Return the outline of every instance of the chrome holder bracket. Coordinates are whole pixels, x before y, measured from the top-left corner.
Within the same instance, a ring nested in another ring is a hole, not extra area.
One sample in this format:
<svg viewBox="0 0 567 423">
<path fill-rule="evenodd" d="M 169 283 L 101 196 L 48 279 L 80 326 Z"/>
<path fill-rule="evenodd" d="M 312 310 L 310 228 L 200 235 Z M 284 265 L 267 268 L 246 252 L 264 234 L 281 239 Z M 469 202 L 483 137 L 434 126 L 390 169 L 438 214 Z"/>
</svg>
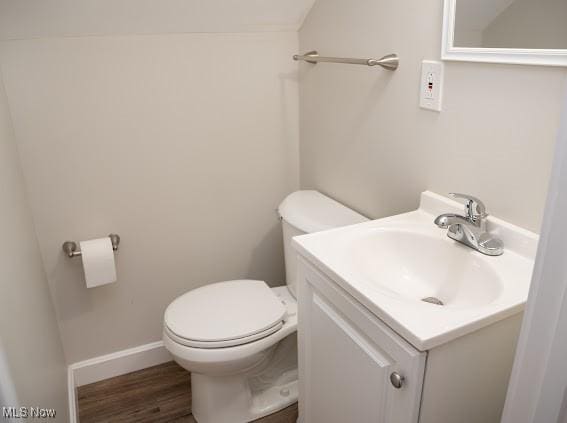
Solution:
<svg viewBox="0 0 567 423">
<path fill-rule="evenodd" d="M 70 258 L 77 257 L 82 255 L 81 251 L 78 250 L 77 243 L 73 241 L 67 241 L 63 243 L 62 248 L 63 252 Z M 109 234 L 108 237 L 110 238 L 113 250 L 117 252 L 120 242 L 120 236 L 116 234 Z"/>
</svg>

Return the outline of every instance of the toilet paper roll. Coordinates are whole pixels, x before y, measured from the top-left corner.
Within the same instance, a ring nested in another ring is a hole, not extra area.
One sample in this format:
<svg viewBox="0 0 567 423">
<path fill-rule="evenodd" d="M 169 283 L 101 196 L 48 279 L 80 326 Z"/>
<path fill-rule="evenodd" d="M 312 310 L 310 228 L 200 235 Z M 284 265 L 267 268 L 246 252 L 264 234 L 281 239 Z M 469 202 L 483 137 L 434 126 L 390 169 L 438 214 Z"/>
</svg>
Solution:
<svg viewBox="0 0 567 423">
<path fill-rule="evenodd" d="M 86 283 L 87 288 L 90 288 L 114 282 L 116 281 L 116 273 L 114 255 L 111 241 L 109 237 L 96 239 L 80 242 L 81 255 L 82 259 Z"/>
</svg>

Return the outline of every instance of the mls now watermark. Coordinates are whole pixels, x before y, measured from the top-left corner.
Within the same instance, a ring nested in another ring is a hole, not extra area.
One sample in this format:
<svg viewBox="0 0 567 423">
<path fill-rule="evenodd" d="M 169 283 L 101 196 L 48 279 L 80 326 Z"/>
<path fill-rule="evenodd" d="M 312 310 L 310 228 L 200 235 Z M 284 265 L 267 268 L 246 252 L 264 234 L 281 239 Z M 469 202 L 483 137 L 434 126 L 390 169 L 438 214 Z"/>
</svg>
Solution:
<svg viewBox="0 0 567 423">
<path fill-rule="evenodd" d="M 36 407 L 2 407 L 2 418 L 18 419 L 51 418 L 55 418 L 56 414 L 56 410 L 55 409 Z"/>
</svg>

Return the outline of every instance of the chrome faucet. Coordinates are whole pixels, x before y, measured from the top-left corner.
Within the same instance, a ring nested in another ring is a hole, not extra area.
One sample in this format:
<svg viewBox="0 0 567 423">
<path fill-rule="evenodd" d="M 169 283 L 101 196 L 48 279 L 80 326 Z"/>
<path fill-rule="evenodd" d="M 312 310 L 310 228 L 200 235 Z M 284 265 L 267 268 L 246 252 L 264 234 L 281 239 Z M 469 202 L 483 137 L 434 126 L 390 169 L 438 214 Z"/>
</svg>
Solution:
<svg viewBox="0 0 567 423">
<path fill-rule="evenodd" d="M 484 254 L 492 256 L 498 256 L 503 254 L 503 242 L 486 231 L 486 220 L 487 215 L 485 205 L 478 199 L 472 196 L 458 193 L 449 193 L 452 197 L 466 200 L 465 209 L 465 216 L 451 213 L 443 214 L 437 217 L 434 222 L 439 228 L 448 229 L 447 236 Z"/>
</svg>

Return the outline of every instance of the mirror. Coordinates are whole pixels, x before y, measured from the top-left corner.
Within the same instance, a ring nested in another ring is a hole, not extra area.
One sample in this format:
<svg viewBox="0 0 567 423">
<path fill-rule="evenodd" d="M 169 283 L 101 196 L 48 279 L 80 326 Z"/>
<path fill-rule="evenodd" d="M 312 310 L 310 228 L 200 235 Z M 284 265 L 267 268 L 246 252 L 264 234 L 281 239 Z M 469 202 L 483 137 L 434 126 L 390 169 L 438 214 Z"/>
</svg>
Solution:
<svg viewBox="0 0 567 423">
<path fill-rule="evenodd" d="M 567 0 L 445 0 L 442 58 L 448 60 L 544 65 L 567 66 Z"/>
</svg>

